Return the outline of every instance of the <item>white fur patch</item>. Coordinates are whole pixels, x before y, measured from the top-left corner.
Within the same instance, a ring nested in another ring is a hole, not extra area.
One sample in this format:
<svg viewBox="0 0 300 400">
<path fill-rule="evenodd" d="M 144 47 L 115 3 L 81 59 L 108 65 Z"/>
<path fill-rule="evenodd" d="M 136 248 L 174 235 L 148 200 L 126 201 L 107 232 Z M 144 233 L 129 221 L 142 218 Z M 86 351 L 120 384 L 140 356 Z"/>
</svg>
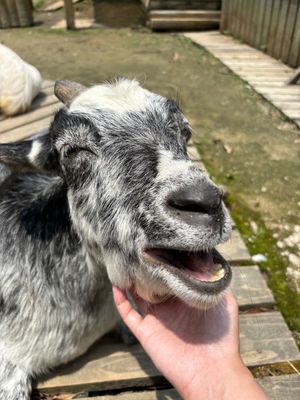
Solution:
<svg viewBox="0 0 300 400">
<path fill-rule="evenodd" d="M 144 110 L 151 105 L 150 99 L 154 97 L 159 97 L 142 88 L 137 81 L 133 80 L 122 79 L 110 84 L 111 83 L 97 85 L 85 91 L 73 101 L 70 107 L 70 112 L 79 112 L 86 108 L 107 109 L 122 114 L 131 111 L 139 111 Z"/>
<path fill-rule="evenodd" d="M 194 165 L 191 161 L 187 160 L 174 160 L 172 152 L 165 150 L 160 150 L 159 154 L 158 167 L 157 165 L 158 171 L 157 180 L 164 180 L 169 178 L 173 176 L 176 177 L 180 174 L 184 173 L 189 174 L 189 168 Z"/>
<path fill-rule="evenodd" d="M 29 161 L 33 164 L 35 164 L 36 159 L 38 155 L 40 152 L 42 145 L 40 141 L 36 140 L 34 140 L 30 152 L 28 155 L 28 157 Z"/>
</svg>

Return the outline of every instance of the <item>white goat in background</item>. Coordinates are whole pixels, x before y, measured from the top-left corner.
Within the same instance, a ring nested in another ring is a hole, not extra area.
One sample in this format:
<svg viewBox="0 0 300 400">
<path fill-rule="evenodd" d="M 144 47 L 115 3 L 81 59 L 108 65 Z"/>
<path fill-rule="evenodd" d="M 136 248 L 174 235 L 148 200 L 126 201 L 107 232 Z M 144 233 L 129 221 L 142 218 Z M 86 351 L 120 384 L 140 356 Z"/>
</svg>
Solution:
<svg viewBox="0 0 300 400">
<path fill-rule="evenodd" d="M 39 92 L 41 88 L 41 84 L 42 80 L 39 71 L 34 67 L 23 60 L 14 52 L 5 46 L 0 44 L 0 112 L 7 116 L 11 116 L 17 114 L 27 111 L 33 100 Z"/>
</svg>

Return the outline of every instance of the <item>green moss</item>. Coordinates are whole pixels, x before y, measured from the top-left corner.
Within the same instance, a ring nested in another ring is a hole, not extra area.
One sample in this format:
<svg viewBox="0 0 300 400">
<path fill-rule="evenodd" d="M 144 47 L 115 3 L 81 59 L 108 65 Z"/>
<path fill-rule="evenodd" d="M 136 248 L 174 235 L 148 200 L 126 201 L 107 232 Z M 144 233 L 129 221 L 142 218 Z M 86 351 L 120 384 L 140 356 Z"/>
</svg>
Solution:
<svg viewBox="0 0 300 400">
<path fill-rule="evenodd" d="M 274 295 L 278 308 L 282 313 L 289 327 L 293 333 L 300 349 L 300 294 L 298 294 L 289 287 L 286 277 L 286 261 L 281 255 L 276 245 L 276 241 L 271 231 L 266 226 L 262 219 L 261 215 L 247 207 L 241 197 L 237 195 L 228 194 L 226 197 L 226 203 L 236 224 L 237 228 L 240 232 L 248 248 L 251 255 L 262 254 L 268 259 L 264 262 L 260 263 L 260 267 L 267 279 L 268 284 Z M 211 163 L 208 162 L 207 168 L 213 175 L 218 184 L 225 184 L 229 189 L 228 178 L 225 183 L 226 177 L 217 174 Z M 258 232 L 254 233 L 250 225 L 250 221 L 255 221 Z"/>
</svg>

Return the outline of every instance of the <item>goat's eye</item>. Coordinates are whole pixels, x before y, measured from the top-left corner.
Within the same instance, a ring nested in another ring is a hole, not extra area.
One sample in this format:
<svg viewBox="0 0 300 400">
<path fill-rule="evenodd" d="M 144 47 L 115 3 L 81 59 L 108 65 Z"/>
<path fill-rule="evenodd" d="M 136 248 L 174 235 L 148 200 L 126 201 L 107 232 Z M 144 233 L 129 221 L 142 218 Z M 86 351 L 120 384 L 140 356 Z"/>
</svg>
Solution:
<svg viewBox="0 0 300 400">
<path fill-rule="evenodd" d="M 187 142 L 189 141 L 192 135 L 192 132 L 190 128 L 186 127 L 185 126 L 182 130 L 182 134 L 185 138 Z"/>
<path fill-rule="evenodd" d="M 63 157 L 67 158 L 73 155 L 82 149 L 79 149 L 81 148 L 75 146 L 69 145 L 65 145 L 62 150 Z"/>
</svg>

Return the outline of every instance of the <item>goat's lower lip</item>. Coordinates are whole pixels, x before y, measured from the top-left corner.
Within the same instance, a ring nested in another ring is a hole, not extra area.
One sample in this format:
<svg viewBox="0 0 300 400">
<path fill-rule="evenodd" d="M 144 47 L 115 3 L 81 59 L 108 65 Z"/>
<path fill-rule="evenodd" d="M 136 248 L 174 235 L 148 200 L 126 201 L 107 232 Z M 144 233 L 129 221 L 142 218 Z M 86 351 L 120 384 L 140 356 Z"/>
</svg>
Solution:
<svg viewBox="0 0 300 400">
<path fill-rule="evenodd" d="M 207 251 L 187 251 L 175 249 L 153 247 L 153 248 L 145 248 L 142 254 L 145 261 L 149 264 L 156 266 L 162 266 L 167 269 L 178 277 L 191 284 L 191 283 L 199 289 L 204 288 L 208 292 L 215 294 L 225 289 L 228 285 L 231 279 L 231 269 L 229 265 L 221 255 L 214 249 Z"/>
</svg>

